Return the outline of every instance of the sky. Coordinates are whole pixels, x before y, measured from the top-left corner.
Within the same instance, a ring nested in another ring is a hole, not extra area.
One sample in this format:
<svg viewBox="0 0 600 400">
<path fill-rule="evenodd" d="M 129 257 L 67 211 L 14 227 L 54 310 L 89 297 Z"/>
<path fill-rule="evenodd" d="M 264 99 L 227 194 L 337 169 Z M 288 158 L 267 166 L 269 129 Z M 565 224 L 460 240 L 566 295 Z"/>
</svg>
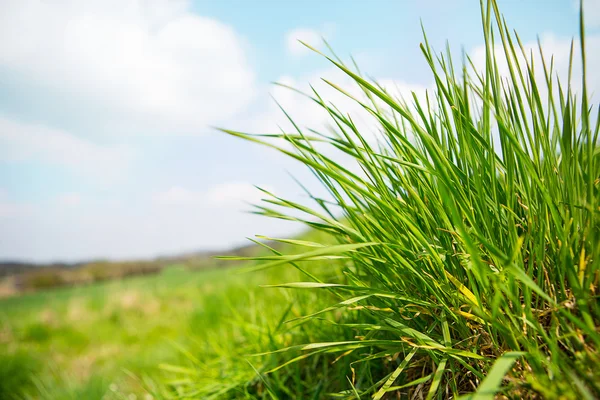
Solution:
<svg viewBox="0 0 600 400">
<path fill-rule="evenodd" d="M 215 130 L 215 126 L 257 133 L 274 133 L 287 124 L 273 97 L 304 127 L 319 128 L 326 123 L 323 115 L 315 111 L 303 98 L 271 83 L 282 82 L 305 90 L 311 82 L 337 104 L 351 108 L 352 104 L 323 86 L 319 78 L 325 77 L 345 87 L 349 81 L 323 58 L 298 43 L 298 38 L 322 50 L 324 37 L 341 57 L 354 56 L 364 73 L 401 91 L 422 93 L 433 84 L 419 49 L 422 22 L 431 45 L 440 52 L 448 41 L 456 55 L 463 50 L 481 59 L 482 43 L 479 2 L 475 0 L 335 0 L 323 1 L 227 0 L 211 1 L 145 0 L 54 1 L 8 0 L 0 1 L 0 260 L 73 261 L 102 258 L 131 259 L 238 246 L 254 235 L 288 236 L 303 228 L 297 225 L 247 213 L 262 197 L 255 184 L 282 196 L 301 201 L 304 195 L 291 176 L 308 183 L 310 190 L 321 190 L 305 168 L 265 148 L 232 137 Z M 570 39 L 578 36 L 578 3 L 571 0 L 499 0 L 500 7 L 510 25 L 530 47 L 539 37 L 548 53 L 554 53 L 559 67 L 567 64 Z M 600 0 L 585 0 L 590 90 L 600 91 Z"/>
</svg>

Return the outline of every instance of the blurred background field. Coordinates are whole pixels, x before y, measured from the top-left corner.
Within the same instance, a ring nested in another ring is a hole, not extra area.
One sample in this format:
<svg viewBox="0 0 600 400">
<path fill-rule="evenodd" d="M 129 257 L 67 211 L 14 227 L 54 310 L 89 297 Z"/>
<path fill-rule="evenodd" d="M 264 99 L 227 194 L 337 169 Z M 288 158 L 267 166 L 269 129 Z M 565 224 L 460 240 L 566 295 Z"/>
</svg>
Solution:
<svg viewBox="0 0 600 400">
<path fill-rule="evenodd" d="M 188 393 L 185 385 L 192 383 L 203 389 L 203 393 L 193 393 L 193 398 L 262 398 L 269 395 L 265 386 L 253 368 L 256 361 L 264 369 L 282 364 L 280 356 L 250 357 L 253 353 L 282 348 L 291 344 L 325 340 L 333 334 L 343 338 L 346 334 L 331 324 L 312 323 L 310 329 L 296 329 L 285 321 L 307 314 L 316 307 L 328 305 L 333 299 L 312 292 L 265 288 L 260 286 L 301 280 L 300 273 L 291 267 L 243 274 L 243 268 L 253 265 L 205 257 L 193 259 L 182 257 L 179 262 L 163 266 L 158 272 L 63 287 L 37 289 L 0 299 L 0 399 L 160 399 Z M 310 377 L 300 376 L 304 364 L 299 363 L 270 375 L 270 379 L 282 380 L 292 393 L 318 394 L 328 386 L 343 384 L 336 376 L 350 372 L 347 365 L 332 366 L 317 355 L 309 362 L 314 365 L 323 364 L 323 368 L 316 368 Z M 336 263 L 324 264 L 312 270 L 324 276 L 337 273 Z M 227 252 L 229 256 L 261 254 L 256 246 Z M 121 265 L 106 262 L 105 270 Z M 288 245 L 274 247 L 290 250 Z"/>
<path fill-rule="evenodd" d="M 241 279 L 223 270 L 207 271 L 193 271 L 173 264 L 159 274 L 93 284 L 88 286 L 56 289 L 0 300 L 0 398 L 18 398 L 26 393 L 47 398 L 99 398 L 111 392 L 139 395 L 143 390 L 139 382 L 127 375 L 126 371 L 139 374 L 156 372 L 159 362 L 177 362 L 181 357 L 173 343 L 188 344 L 191 336 L 214 325 L 217 315 L 211 320 L 207 318 L 211 306 L 219 305 L 224 294 L 237 289 L 240 297 L 246 294 L 246 286 L 240 287 Z"/>
<path fill-rule="evenodd" d="M 68 398 L 76 399 L 111 398 L 142 398 L 147 389 L 139 379 L 143 375 L 158 376 L 160 363 L 182 363 L 184 357 L 178 349 L 177 344 L 192 348 L 207 345 L 201 342 L 222 329 L 221 325 L 232 321 L 226 308 L 247 305 L 263 277 L 232 274 L 232 270 L 193 270 L 174 264 L 154 275 L 91 284 L 86 286 L 53 289 L 0 300 L 0 398 L 21 398 L 29 393 L 32 397 L 49 399 Z"/>
</svg>

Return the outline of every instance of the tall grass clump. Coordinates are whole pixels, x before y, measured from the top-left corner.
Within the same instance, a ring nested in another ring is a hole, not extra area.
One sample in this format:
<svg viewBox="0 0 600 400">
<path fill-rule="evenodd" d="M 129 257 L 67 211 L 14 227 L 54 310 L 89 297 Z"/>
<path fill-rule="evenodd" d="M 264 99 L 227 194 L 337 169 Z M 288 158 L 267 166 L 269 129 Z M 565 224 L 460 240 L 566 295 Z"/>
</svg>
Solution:
<svg viewBox="0 0 600 400">
<path fill-rule="evenodd" d="M 271 217 L 296 220 L 334 237 L 336 244 L 288 241 L 308 249 L 292 255 L 269 255 L 257 268 L 296 266 L 307 280 L 276 285 L 280 287 L 318 291 L 331 301 L 331 306 L 294 320 L 304 327 L 318 320 L 343 325 L 352 339 L 300 344 L 276 350 L 295 362 L 317 354 L 331 354 L 338 364 L 352 359 L 352 373 L 335 395 L 344 398 L 392 398 L 417 395 L 427 398 L 492 398 L 503 395 L 512 398 L 600 398 L 600 307 L 598 301 L 600 239 L 600 158 L 598 113 L 587 102 L 583 10 L 580 14 L 580 40 L 573 42 L 568 77 L 558 78 L 552 58 L 539 46 L 534 56 L 506 24 L 494 0 L 481 5 L 485 49 L 485 66 L 480 71 L 467 55 L 459 68 L 453 62 L 450 50 L 437 55 L 426 40 L 420 45 L 436 85 L 424 97 L 400 98 L 334 56 L 322 55 L 360 86 L 364 95 L 356 97 L 334 83 L 326 82 L 355 101 L 377 121 L 381 137 L 376 143 L 361 132 L 351 117 L 314 91 L 308 96 L 331 116 L 332 132 L 306 131 L 294 123 L 295 131 L 271 135 L 254 135 L 226 130 L 230 134 L 274 148 L 308 166 L 331 195 L 328 199 L 317 198 L 312 208 L 270 194 L 259 212 Z M 582 80 L 574 83 L 571 77 L 577 45 L 581 44 Z M 342 267 L 327 272 L 327 281 L 305 261 L 320 265 L 336 262 Z M 357 322 L 347 323 L 332 315 L 358 313 Z M 385 367 L 367 370 L 364 365 Z"/>
</svg>

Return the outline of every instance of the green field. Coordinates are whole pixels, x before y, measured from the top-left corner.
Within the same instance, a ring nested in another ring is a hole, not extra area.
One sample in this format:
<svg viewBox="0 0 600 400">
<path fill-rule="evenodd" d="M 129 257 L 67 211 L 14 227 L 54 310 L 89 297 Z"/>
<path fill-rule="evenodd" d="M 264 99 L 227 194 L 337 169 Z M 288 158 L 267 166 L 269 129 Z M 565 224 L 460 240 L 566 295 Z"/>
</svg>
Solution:
<svg viewBox="0 0 600 400">
<path fill-rule="evenodd" d="M 192 272 L 172 267 L 160 275 L 97 284 L 87 287 L 61 289 L 2 300 L 0 304 L 1 313 L 0 392 L 5 397 L 13 391 L 14 398 L 21 391 L 49 398 L 100 398 L 112 388 L 124 394 L 142 392 L 140 385 L 123 371 L 154 373 L 158 361 L 175 361 L 180 356 L 169 341 L 187 342 L 190 333 L 202 328 L 198 320 L 206 295 L 214 290 L 215 274 L 224 276 L 224 272 Z"/>
<path fill-rule="evenodd" d="M 181 267 L 173 266 L 156 275 L 90 285 L 85 287 L 59 289 L 0 300 L 0 398 L 22 398 L 30 395 L 35 398 L 56 399 L 79 399 L 124 398 L 134 393 L 140 398 L 152 388 L 151 380 L 160 380 L 166 375 L 159 367 L 160 363 L 184 364 L 189 362 L 178 346 L 197 350 L 196 357 L 208 359 L 217 358 L 224 353 L 234 355 L 250 344 L 245 343 L 238 318 L 252 317 L 258 324 L 257 308 L 251 308 L 258 297 L 270 307 L 263 315 L 280 312 L 286 303 L 281 293 L 258 288 L 258 283 L 265 283 L 265 274 L 239 275 L 230 270 L 190 271 Z M 257 295 L 257 289 L 274 295 L 269 299 Z M 252 373 L 252 368 L 245 363 L 242 373 Z M 140 379 L 145 377 L 149 387 Z M 242 323 L 251 323 L 251 319 Z"/>
<path fill-rule="evenodd" d="M 54 289 L 0 300 L 0 399 L 162 399 L 182 396 L 188 398 L 270 398 L 265 379 L 275 379 L 279 385 L 289 388 L 281 392 L 288 397 L 318 396 L 324 390 L 335 390 L 344 386 L 345 374 L 350 373 L 348 366 L 341 363 L 332 367 L 333 356 L 310 360 L 315 374 L 304 378 L 301 362 L 261 378 L 257 374 L 255 368 L 265 371 L 286 362 L 283 356 L 253 357 L 257 353 L 282 348 L 291 344 L 325 341 L 332 336 L 345 337 L 345 333 L 330 324 L 315 324 L 308 330 L 285 321 L 308 314 L 315 307 L 324 307 L 334 300 L 311 292 L 264 288 L 260 286 L 300 280 L 299 272 L 288 268 L 245 273 L 237 267 L 195 270 L 174 264 L 158 274 L 93 284 L 86 286 Z M 325 276 L 338 270 L 324 264 L 315 272 Z"/>
</svg>

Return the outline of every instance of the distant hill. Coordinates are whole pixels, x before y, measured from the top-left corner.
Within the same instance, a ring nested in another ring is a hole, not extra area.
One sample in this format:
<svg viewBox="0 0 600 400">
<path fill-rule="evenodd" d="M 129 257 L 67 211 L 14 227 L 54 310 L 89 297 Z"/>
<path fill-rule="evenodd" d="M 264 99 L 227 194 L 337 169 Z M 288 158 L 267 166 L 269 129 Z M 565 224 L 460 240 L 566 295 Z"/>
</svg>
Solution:
<svg viewBox="0 0 600 400">
<path fill-rule="evenodd" d="M 76 268 L 86 264 L 88 262 L 68 263 L 34 263 L 18 261 L 0 261 L 0 278 L 11 275 L 13 275 L 33 270 L 40 268 L 62 268 L 67 269 L 72 268 Z"/>
<path fill-rule="evenodd" d="M 38 290 L 64 286 L 73 286 L 114 279 L 121 279 L 126 277 L 156 273 L 171 265 L 180 265 L 192 269 L 200 269 L 224 267 L 236 263 L 229 260 L 220 260 L 213 257 L 220 255 L 246 257 L 255 255 L 263 248 L 254 244 L 234 248 L 227 251 L 202 251 L 185 253 L 177 255 L 157 257 L 153 259 L 126 261 L 115 261 L 97 260 L 74 263 L 32 263 L 16 261 L 8 261 L 0 262 L 0 297 Z M 268 243 L 272 247 L 279 247 L 273 243 Z"/>
</svg>

